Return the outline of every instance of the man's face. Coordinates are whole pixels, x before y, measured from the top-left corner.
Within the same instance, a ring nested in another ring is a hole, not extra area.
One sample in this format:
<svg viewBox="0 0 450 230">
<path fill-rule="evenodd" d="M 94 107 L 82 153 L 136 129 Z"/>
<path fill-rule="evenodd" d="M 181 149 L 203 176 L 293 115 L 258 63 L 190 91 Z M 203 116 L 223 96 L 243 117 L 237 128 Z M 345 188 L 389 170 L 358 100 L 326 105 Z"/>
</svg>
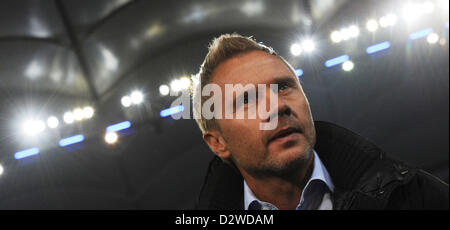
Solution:
<svg viewBox="0 0 450 230">
<path fill-rule="evenodd" d="M 259 84 L 266 84 L 265 96 L 267 110 L 272 116 L 278 114 L 278 120 L 276 128 L 272 130 L 260 130 L 260 123 L 268 122 L 268 119 L 263 119 L 258 115 L 253 119 L 247 119 L 247 111 L 250 103 L 244 105 L 246 119 L 216 119 L 222 132 L 216 133 L 222 136 L 225 141 L 226 149 L 225 154 L 219 155 L 223 158 L 231 158 L 239 169 L 254 175 L 269 173 L 282 173 L 292 167 L 298 167 L 298 162 L 306 162 L 311 158 L 313 146 L 315 142 L 315 130 L 309 105 L 301 87 L 292 71 L 277 57 L 261 51 L 253 51 L 230 59 L 222 63 L 215 69 L 211 83 L 218 84 L 224 93 L 226 84 L 240 84 L 244 85 L 253 84 L 257 89 Z M 278 108 L 269 108 L 269 96 L 278 96 Z M 278 92 L 273 92 L 270 88 L 270 84 L 278 84 Z M 222 103 L 225 108 L 225 92 Z M 241 95 L 233 95 L 235 99 Z"/>
</svg>

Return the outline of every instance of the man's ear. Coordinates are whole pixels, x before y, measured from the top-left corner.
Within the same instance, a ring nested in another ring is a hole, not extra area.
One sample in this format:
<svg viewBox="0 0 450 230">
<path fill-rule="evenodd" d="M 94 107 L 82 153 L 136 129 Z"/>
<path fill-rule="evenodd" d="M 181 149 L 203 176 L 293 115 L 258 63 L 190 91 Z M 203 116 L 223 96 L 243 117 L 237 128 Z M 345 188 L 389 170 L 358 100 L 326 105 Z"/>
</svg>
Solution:
<svg viewBox="0 0 450 230">
<path fill-rule="evenodd" d="M 231 153 L 228 148 L 227 144 L 221 133 L 213 130 L 214 131 L 207 131 L 203 134 L 203 138 L 210 148 L 216 155 L 222 159 L 230 159 L 231 155 Z"/>
</svg>

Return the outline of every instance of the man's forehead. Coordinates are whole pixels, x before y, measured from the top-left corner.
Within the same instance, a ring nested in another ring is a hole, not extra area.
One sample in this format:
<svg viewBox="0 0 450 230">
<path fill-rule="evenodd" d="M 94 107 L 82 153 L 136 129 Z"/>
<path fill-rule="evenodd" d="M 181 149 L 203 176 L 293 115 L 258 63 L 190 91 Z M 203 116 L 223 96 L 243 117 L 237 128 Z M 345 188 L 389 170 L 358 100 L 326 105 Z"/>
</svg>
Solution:
<svg viewBox="0 0 450 230">
<path fill-rule="evenodd" d="M 292 71 L 285 65 L 281 59 L 277 57 L 262 51 L 253 51 L 227 60 L 219 65 L 215 70 L 213 74 L 212 82 L 220 85 L 229 84 L 264 84 L 271 83 L 275 77 L 293 75 Z"/>
</svg>

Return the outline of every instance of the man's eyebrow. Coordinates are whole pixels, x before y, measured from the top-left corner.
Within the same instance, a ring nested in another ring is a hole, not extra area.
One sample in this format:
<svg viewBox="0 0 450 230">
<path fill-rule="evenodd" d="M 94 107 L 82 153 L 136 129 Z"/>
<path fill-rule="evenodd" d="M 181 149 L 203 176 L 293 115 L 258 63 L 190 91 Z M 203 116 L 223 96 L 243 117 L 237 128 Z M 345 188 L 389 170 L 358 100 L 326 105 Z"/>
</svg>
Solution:
<svg viewBox="0 0 450 230">
<path fill-rule="evenodd" d="M 294 84 L 296 83 L 295 79 L 291 76 L 278 76 L 280 77 L 276 77 L 272 80 L 271 84 L 278 84 L 285 83 Z"/>
<path fill-rule="evenodd" d="M 292 86 L 293 85 L 297 84 L 296 80 L 291 76 L 286 75 L 284 76 L 279 76 L 274 78 L 269 84 L 276 84 L 278 85 L 283 83 L 287 83 Z M 237 100 L 238 99 L 239 99 L 245 95 L 245 93 L 249 92 L 248 90 L 244 90 L 241 94 L 237 94 L 236 97 L 233 97 L 233 104 L 235 104 Z M 254 90 L 257 95 L 258 93 L 258 85 L 255 85 L 255 89 Z"/>
</svg>

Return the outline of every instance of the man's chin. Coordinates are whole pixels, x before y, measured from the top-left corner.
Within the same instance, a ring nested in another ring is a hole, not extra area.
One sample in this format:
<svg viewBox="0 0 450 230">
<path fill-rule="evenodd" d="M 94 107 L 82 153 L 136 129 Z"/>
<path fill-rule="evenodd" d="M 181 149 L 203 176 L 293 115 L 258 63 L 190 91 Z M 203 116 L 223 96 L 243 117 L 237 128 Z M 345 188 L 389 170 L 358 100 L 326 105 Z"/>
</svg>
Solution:
<svg viewBox="0 0 450 230">
<path fill-rule="evenodd" d="M 308 154 L 312 151 L 312 147 L 306 142 L 304 138 L 301 138 L 301 139 L 294 142 L 287 143 L 283 143 L 283 145 L 275 145 L 269 146 L 269 151 L 267 157 L 269 161 L 281 162 L 285 162 L 288 163 L 288 162 L 297 160 L 299 158 L 305 158 L 309 159 Z"/>
<path fill-rule="evenodd" d="M 313 154 L 312 148 L 306 148 L 302 146 L 298 146 L 287 149 L 285 149 L 276 153 L 269 153 L 269 157 L 266 162 L 267 162 L 266 169 L 270 171 L 281 173 L 285 172 L 289 172 L 293 170 L 298 170 L 306 166 L 311 158 Z"/>
</svg>

